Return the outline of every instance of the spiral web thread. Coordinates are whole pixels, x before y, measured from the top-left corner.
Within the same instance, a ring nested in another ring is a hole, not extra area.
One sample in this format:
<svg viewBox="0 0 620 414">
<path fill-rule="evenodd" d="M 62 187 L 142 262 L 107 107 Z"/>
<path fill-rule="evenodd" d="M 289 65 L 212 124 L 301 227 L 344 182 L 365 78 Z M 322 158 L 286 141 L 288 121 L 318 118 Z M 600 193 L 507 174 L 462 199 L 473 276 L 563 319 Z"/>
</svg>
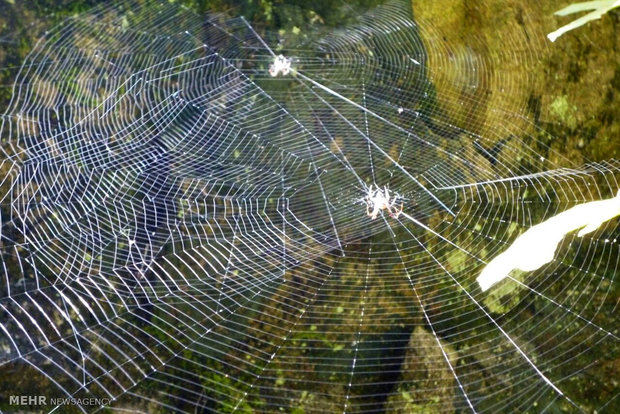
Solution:
<svg viewBox="0 0 620 414">
<path fill-rule="evenodd" d="M 607 368 L 618 356 L 617 326 L 608 326 L 617 304 L 618 219 L 583 238 L 568 234 L 550 265 L 505 283 L 511 289 L 482 293 L 474 280 L 484 266 L 526 228 L 579 203 L 610 197 L 619 190 L 617 161 L 579 166 L 563 159 L 556 165 L 540 156 L 542 146 L 506 113 L 506 130 L 482 137 L 456 126 L 460 121 L 444 113 L 436 98 L 419 29 L 404 6 L 392 3 L 372 11 L 350 27 L 286 49 L 275 39 L 261 37 L 244 18 L 202 17 L 171 3 L 141 5 L 131 2 L 100 7 L 85 15 L 72 17 L 40 39 L 17 74 L 12 99 L 2 118 L 2 277 L 0 305 L 0 365 L 6 379 L 16 375 L 31 378 L 28 394 L 75 398 L 102 397 L 116 410 L 203 412 L 267 412 L 297 408 L 310 412 L 405 412 L 425 406 L 437 411 L 514 412 L 560 408 L 575 411 L 618 407 L 618 389 L 610 385 L 600 401 L 587 399 L 589 372 Z M 385 209 L 372 221 L 365 201 L 370 185 L 387 186 L 404 212 L 391 217 Z M 271 77 L 268 70 L 280 53 L 290 59 L 291 73 Z M 89 412 L 102 407 L 75 405 L 73 410 Z M 67 406 L 47 405 L 45 409 L 63 411 Z"/>
</svg>

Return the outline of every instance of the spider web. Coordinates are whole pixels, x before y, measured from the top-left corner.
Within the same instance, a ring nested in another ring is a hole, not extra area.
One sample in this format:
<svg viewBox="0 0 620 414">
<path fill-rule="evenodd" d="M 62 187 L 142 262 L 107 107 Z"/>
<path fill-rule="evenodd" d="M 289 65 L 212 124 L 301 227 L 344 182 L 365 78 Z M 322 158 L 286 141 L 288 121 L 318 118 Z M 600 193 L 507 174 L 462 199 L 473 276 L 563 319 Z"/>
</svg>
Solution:
<svg viewBox="0 0 620 414">
<path fill-rule="evenodd" d="M 2 260 L 0 362 L 5 378 L 22 377 L 25 384 L 10 383 L 11 394 L 44 395 L 50 398 L 98 399 L 96 403 L 70 405 L 71 410 L 89 412 L 107 407 L 118 411 L 181 412 L 410 412 L 416 410 L 489 412 L 618 409 L 618 388 L 590 377 L 598 370 L 610 370 L 620 351 L 616 324 L 608 324 L 617 306 L 618 220 L 612 220 L 585 238 L 567 234 L 553 262 L 532 273 L 520 275 L 483 294 L 475 281 L 484 266 L 526 229 L 576 204 L 609 197 L 619 190 L 617 161 L 576 166 L 528 134 L 522 116 L 497 109 L 505 124 L 482 135 L 467 131 L 467 118 L 447 114 L 435 90 L 446 80 L 432 74 L 426 47 L 440 53 L 441 43 L 425 42 L 407 7 L 391 3 L 362 16 L 356 24 L 313 39 L 304 36 L 296 45 L 286 45 L 275 36 L 260 36 L 245 19 L 213 15 L 204 18 L 172 3 L 137 5 L 130 2 L 98 7 L 87 14 L 70 18 L 40 39 L 17 73 L 11 100 L 2 118 L 3 162 L 1 225 Z M 385 208 L 374 221 L 366 214 L 369 186 L 387 187 L 404 213 L 392 217 Z M 270 77 L 269 68 L 280 53 L 291 60 L 291 74 Z M 63 413 L 69 406 L 48 401 L 42 408 Z M 441 96 L 456 102 L 464 98 L 456 93 Z M 598 400 L 588 399 L 589 390 L 597 390 Z M 468 62 L 464 67 L 475 72 L 477 62 Z"/>
</svg>

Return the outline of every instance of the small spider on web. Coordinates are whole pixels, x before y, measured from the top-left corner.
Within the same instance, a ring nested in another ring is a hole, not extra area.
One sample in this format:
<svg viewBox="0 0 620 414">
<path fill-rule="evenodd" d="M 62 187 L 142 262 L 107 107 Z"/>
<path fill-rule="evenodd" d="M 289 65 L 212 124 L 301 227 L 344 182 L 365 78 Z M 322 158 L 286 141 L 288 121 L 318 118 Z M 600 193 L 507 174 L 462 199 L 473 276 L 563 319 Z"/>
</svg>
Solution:
<svg viewBox="0 0 620 414">
<path fill-rule="evenodd" d="M 269 70 L 269 74 L 273 77 L 277 77 L 280 73 L 285 76 L 290 73 L 292 60 L 290 58 L 286 58 L 284 55 L 280 54 L 274 58 L 273 62 L 270 66 Z"/>
<path fill-rule="evenodd" d="M 392 200 L 391 198 L 390 191 L 386 185 L 382 189 L 377 185 L 375 189 L 373 189 L 374 185 L 372 183 L 368 188 L 366 196 L 363 200 L 366 204 L 367 216 L 373 220 L 377 218 L 381 210 L 386 210 L 391 218 L 398 218 L 403 211 L 403 205 L 402 198 L 398 193 L 394 193 Z M 400 200 L 400 207 L 396 206 Z"/>
</svg>

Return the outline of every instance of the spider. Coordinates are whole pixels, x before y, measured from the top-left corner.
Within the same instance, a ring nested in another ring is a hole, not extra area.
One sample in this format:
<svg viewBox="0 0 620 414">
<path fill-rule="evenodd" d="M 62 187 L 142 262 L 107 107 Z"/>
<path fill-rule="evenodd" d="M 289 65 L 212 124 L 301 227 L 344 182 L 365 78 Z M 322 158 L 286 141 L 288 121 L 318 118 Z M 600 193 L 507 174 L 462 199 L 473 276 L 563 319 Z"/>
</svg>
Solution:
<svg viewBox="0 0 620 414">
<path fill-rule="evenodd" d="M 284 56 L 281 54 L 274 58 L 273 62 L 269 69 L 269 73 L 272 77 L 276 77 L 281 73 L 285 76 L 289 74 L 291 69 L 291 59 Z"/>
<path fill-rule="evenodd" d="M 371 183 L 364 201 L 366 202 L 367 210 L 367 216 L 373 220 L 376 219 L 381 210 L 387 210 L 391 218 L 398 218 L 403 210 L 403 202 L 400 203 L 400 208 L 396 207 L 397 202 L 400 197 L 396 192 L 394 198 L 390 201 L 390 192 L 386 185 L 382 190 L 378 185 L 373 191 L 373 186 Z"/>
</svg>

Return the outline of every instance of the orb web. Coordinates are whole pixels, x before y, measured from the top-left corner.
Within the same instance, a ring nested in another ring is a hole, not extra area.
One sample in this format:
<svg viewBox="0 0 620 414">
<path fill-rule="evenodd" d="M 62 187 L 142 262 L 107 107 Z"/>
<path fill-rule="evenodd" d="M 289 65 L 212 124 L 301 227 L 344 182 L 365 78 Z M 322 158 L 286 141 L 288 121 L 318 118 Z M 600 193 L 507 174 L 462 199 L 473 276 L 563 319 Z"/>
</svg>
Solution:
<svg viewBox="0 0 620 414">
<path fill-rule="evenodd" d="M 257 32 L 247 20 L 219 15 L 200 16 L 172 3 L 104 5 L 67 20 L 42 36 L 17 73 L 12 98 L 2 118 L 2 267 L 0 365 L 7 376 L 28 376 L 23 393 L 63 399 L 96 398 L 97 405 L 72 405 L 76 411 L 112 410 L 155 412 L 268 412 L 297 409 L 307 412 L 409 412 L 416 410 L 489 412 L 610 409 L 617 406 L 618 387 L 608 386 L 602 400 L 588 400 L 588 373 L 611 368 L 618 352 L 617 326 L 608 324 L 617 304 L 618 220 L 612 220 L 585 238 L 570 233 L 561 244 L 553 261 L 535 272 L 517 275 L 484 293 L 475 282 L 483 267 L 525 229 L 577 204 L 609 197 L 619 189 L 617 161 L 576 165 L 534 139 L 523 115 L 498 106 L 492 113 L 505 120 L 499 128 L 452 108 L 480 104 L 479 90 L 503 78 L 499 71 L 481 79 L 475 72 L 493 66 L 493 62 L 476 61 L 473 53 L 450 54 L 432 34 L 432 26 L 418 25 L 402 3 L 387 4 L 360 17 L 356 24 L 292 44 Z M 375 198 L 378 214 L 369 214 L 368 193 L 383 188 L 387 197 Z M 506 83 L 505 96 L 523 86 L 524 80 Z M 44 405 L 50 411 L 66 409 L 65 399 Z M 536 57 L 525 53 L 514 61 L 534 62 Z M 463 87 L 477 91 L 464 96 Z"/>
</svg>

